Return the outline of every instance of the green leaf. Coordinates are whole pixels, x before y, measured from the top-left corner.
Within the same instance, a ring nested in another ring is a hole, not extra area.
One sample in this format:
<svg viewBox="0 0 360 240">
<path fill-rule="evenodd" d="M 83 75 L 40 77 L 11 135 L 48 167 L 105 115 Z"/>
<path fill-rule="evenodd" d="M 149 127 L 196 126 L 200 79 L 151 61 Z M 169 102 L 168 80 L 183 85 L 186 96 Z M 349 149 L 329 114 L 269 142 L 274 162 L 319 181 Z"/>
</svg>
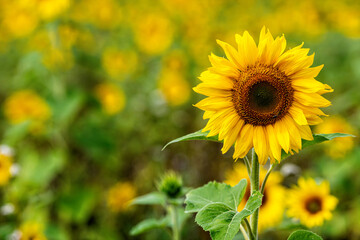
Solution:
<svg viewBox="0 0 360 240">
<path fill-rule="evenodd" d="M 162 149 L 163 150 L 169 145 L 175 143 L 184 141 L 197 140 L 203 140 L 214 141 L 219 142 L 217 136 L 207 137 L 207 136 L 209 132 L 210 131 L 204 132 L 201 131 L 203 130 L 199 130 L 199 131 L 185 135 L 185 136 L 175 139 L 166 144 Z"/>
<path fill-rule="evenodd" d="M 206 231 L 210 231 L 210 234 L 213 240 L 232 240 L 239 230 L 242 220 L 253 213 L 255 210 L 261 206 L 262 194 L 259 192 L 255 192 L 249 199 L 245 207 L 241 212 L 237 212 L 236 209 L 231 209 L 226 205 L 222 203 L 212 203 L 207 205 L 199 211 L 195 219 L 198 224 Z"/>
<path fill-rule="evenodd" d="M 236 186 L 232 187 L 224 183 L 210 182 L 204 186 L 193 190 L 189 192 L 186 196 L 186 201 L 185 199 L 186 207 L 185 211 L 188 213 L 195 212 L 199 212 L 202 208 L 211 203 L 222 203 L 226 205 L 231 209 L 237 210 L 236 209 L 245 194 L 247 183 L 246 179 L 242 179 Z"/>
<path fill-rule="evenodd" d="M 248 200 L 244 208 L 241 212 L 237 212 L 237 208 L 244 195 L 247 184 L 246 179 L 242 179 L 236 186 L 232 187 L 229 185 L 223 183 L 211 182 L 202 187 L 193 190 L 188 193 L 185 201 L 186 205 L 186 212 L 198 212 L 196 216 L 195 220 L 205 231 L 209 231 L 213 240 L 232 240 L 239 230 L 241 222 L 245 218 L 253 213 L 258 208 L 261 206 L 262 196 L 261 192 L 255 192 Z"/>
<path fill-rule="evenodd" d="M 313 136 L 314 140 L 310 141 L 302 139 L 302 149 L 303 149 L 310 146 L 327 141 L 332 140 L 339 137 L 355 137 L 354 135 L 342 133 L 332 133 L 330 134 L 313 134 Z M 291 155 L 291 153 L 285 153 L 283 150 L 282 153 L 282 159 L 283 159 Z"/>
<path fill-rule="evenodd" d="M 291 233 L 291 234 L 288 239 L 289 240 L 322 240 L 322 238 L 318 235 L 310 231 L 304 230 L 298 230 Z"/>
<path fill-rule="evenodd" d="M 164 194 L 157 192 L 153 192 L 136 198 L 131 202 L 131 204 L 144 205 L 165 205 L 166 201 L 166 197 Z"/>
<path fill-rule="evenodd" d="M 197 140 L 204 140 L 220 142 L 222 142 L 218 140 L 218 136 L 215 136 L 207 137 L 208 132 L 210 131 L 204 132 L 201 131 L 203 130 L 199 130 L 199 131 L 189 134 L 171 141 L 164 146 L 162 150 L 163 150 L 169 145 L 175 143 L 184 141 Z M 355 137 L 354 135 L 342 133 L 333 133 L 329 134 L 313 134 L 314 140 L 310 141 L 302 139 L 302 148 L 305 148 L 322 142 L 331 140 L 335 138 L 342 137 Z M 291 155 L 291 153 L 286 153 L 282 150 L 282 159 L 283 159 Z"/>
<path fill-rule="evenodd" d="M 131 235 L 133 236 L 138 235 L 145 232 L 153 229 L 160 228 L 170 227 L 171 223 L 168 217 L 164 217 L 166 218 L 158 219 L 147 219 L 139 223 L 131 229 L 130 234 Z"/>
</svg>

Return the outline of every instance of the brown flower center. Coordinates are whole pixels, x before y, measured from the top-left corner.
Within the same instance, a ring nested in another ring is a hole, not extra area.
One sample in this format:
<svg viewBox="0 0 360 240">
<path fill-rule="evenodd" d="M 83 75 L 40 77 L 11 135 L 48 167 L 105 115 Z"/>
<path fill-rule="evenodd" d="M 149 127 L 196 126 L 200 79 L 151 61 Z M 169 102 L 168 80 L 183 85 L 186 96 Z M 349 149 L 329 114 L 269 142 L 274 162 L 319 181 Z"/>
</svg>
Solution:
<svg viewBox="0 0 360 240">
<path fill-rule="evenodd" d="M 316 214 L 317 212 L 321 211 L 322 207 L 322 202 L 320 198 L 316 197 L 312 197 L 305 202 L 305 206 L 306 210 L 312 214 Z"/>
<path fill-rule="evenodd" d="M 245 123 L 257 126 L 260 125 L 265 126 L 276 122 L 286 115 L 293 101 L 293 89 L 289 78 L 282 72 L 278 68 L 270 66 L 265 66 L 261 64 L 256 64 L 255 66 L 249 67 L 245 71 L 240 73 L 239 79 L 236 79 L 232 92 L 232 99 L 235 108 L 238 114 L 245 122 Z"/>
</svg>

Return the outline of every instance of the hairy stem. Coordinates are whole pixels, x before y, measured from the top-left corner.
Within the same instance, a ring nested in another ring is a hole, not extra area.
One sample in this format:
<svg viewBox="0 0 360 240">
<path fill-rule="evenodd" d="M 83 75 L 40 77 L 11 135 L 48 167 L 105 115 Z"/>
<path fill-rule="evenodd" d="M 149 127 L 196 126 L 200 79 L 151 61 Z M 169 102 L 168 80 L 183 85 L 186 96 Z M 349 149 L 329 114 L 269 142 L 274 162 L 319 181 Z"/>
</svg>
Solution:
<svg viewBox="0 0 360 240">
<path fill-rule="evenodd" d="M 258 161 L 258 157 L 255 152 L 253 148 L 252 150 L 252 159 L 250 180 L 251 182 L 251 193 L 252 195 L 255 191 L 259 191 L 260 183 L 259 174 L 260 176 L 260 165 Z M 258 238 L 258 224 L 259 212 L 259 208 L 251 215 L 250 220 L 251 227 L 254 237 L 254 239 L 257 240 Z"/>
<path fill-rule="evenodd" d="M 261 190 L 260 189 L 261 194 L 263 194 L 265 189 L 265 185 L 268 178 L 275 165 L 273 164 L 272 163 L 269 169 L 266 174 L 262 183 Z"/>
<path fill-rule="evenodd" d="M 178 219 L 176 206 L 172 205 L 169 206 L 169 211 L 171 218 L 172 226 L 172 230 L 173 240 L 180 240 L 180 229 L 178 227 Z"/>
</svg>

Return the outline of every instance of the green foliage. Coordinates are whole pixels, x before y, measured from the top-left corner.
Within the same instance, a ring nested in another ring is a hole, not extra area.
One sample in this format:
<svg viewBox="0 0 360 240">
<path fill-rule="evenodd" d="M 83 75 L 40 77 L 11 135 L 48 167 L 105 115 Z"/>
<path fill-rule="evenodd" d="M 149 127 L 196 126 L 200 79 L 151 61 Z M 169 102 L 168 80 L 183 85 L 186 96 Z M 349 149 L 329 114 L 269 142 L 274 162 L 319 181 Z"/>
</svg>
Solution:
<svg viewBox="0 0 360 240">
<path fill-rule="evenodd" d="M 163 207 L 166 203 L 166 197 L 163 193 L 157 192 L 153 192 L 136 198 L 131 202 L 131 204 L 142 205 L 163 205 Z"/>
<path fill-rule="evenodd" d="M 159 191 L 150 193 L 133 199 L 131 204 L 136 205 L 161 205 L 164 209 L 166 211 L 166 215 L 158 219 L 154 218 L 145 219 L 139 223 L 131 229 L 130 234 L 134 236 L 144 233 L 150 230 L 158 228 L 162 229 L 171 228 L 173 236 L 179 237 L 185 221 L 187 220 L 190 215 L 185 213 L 183 206 L 184 200 L 184 195 L 190 188 L 182 188 L 182 182 L 181 177 L 170 171 L 171 172 L 166 173 L 158 184 Z"/>
<path fill-rule="evenodd" d="M 211 182 L 202 187 L 193 190 L 188 193 L 185 201 L 186 205 L 186 212 L 197 212 L 195 220 L 205 231 L 209 231 L 213 240 L 232 240 L 238 232 L 243 219 L 250 215 L 261 206 L 262 196 L 261 192 L 256 192 L 252 195 L 251 195 L 242 211 L 238 212 L 237 208 L 243 197 L 246 190 L 247 183 L 246 179 L 242 179 L 236 186 L 232 187 L 224 183 Z"/>
<path fill-rule="evenodd" d="M 304 230 L 298 230 L 291 233 L 291 234 L 288 239 L 289 240 L 322 240 L 322 238 L 318 235 L 310 231 Z"/>
<path fill-rule="evenodd" d="M 327 141 L 332 140 L 339 137 L 354 137 L 354 135 L 342 133 L 332 133 L 330 134 L 313 134 L 313 136 L 314 140 L 310 141 L 302 139 L 302 148 L 304 148 L 320 143 Z M 210 141 L 221 142 L 223 141 L 219 141 L 217 136 L 215 136 L 207 137 L 207 136 L 209 132 L 202 132 L 202 130 L 198 131 L 173 140 L 166 144 L 163 148 L 163 150 L 168 146 L 171 144 L 180 142 L 184 141 L 197 140 L 205 140 Z M 291 155 L 292 154 L 288 153 L 282 152 L 282 159 L 283 159 Z"/>
<path fill-rule="evenodd" d="M 218 138 L 217 136 L 207 137 L 208 133 L 209 132 L 202 132 L 202 130 L 198 130 L 198 131 L 186 135 L 173 140 L 166 144 L 162 149 L 163 150 L 168 146 L 171 144 L 184 141 L 197 140 L 205 140 L 218 142 Z"/>
<path fill-rule="evenodd" d="M 314 140 L 310 141 L 302 139 L 302 148 L 304 148 L 317 144 L 327 141 L 332 140 L 336 138 L 343 137 L 355 137 L 354 135 L 342 133 L 333 133 L 329 134 L 313 134 L 313 136 Z M 286 154 L 283 150 L 282 155 L 282 159 L 283 159 L 291 155 L 292 154 L 288 153 Z"/>
<path fill-rule="evenodd" d="M 165 217 L 161 219 L 156 219 L 152 218 L 144 220 L 139 223 L 131 229 L 130 234 L 133 236 L 138 235 L 147 231 L 158 228 L 163 228 L 172 226 L 171 225 L 171 221 L 170 223 L 169 217 Z"/>
</svg>

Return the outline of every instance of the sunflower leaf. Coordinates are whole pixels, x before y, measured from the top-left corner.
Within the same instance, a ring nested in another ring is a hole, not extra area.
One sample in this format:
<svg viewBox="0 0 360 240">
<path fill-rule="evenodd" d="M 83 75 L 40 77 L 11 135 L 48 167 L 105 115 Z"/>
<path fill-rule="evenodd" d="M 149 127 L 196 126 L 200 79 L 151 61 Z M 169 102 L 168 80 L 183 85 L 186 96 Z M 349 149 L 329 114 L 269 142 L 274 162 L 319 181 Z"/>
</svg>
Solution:
<svg viewBox="0 0 360 240">
<path fill-rule="evenodd" d="M 213 203 L 222 203 L 226 205 L 231 209 L 236 210 L 236 209 L 243 197 L 245 193 L 247 184 L 247 179 L 242 179 L 236 186 L 232 187 L 228 184 L 215 182 L 210 182 L 204 186 L 193 190 L 189 192 L 186 196 L 186 201 L 185 199 L 186 207 L 185 211 L 188 213 L 194 212 L 198 212 L 207 205 Z"/>
<path fill-rule="evenodd" d="M 136 198 L 131 201 L 131 204 L 142 205 L 165 205 L 166 201 L 166 196 L 163 194 L 159 192 L 153 192 L 145 195 L 140 196 Z"/>
<path fill-rule="evenodd" d="M 291 233 L 291 234 L 288 239 L 289 240 L 322 240 L 322 238 L 318 235 L 310 231 L 304 230 L 298 230 Z"/>
<path fill-rule="evenodd" d="M 207 137 L 207 136 L 209 132 L 210 131 L 204 132 L 201 131 L 203 130 L 199 130 L 199 131 L 192 133 L 186 135 L 179 138 L 173 140 L 166 144 L 162 149 L 163 150 L 169 145 L 175 143 L 184 141 L 197 140 L 204 140 L 220 142 L 218 139 L 218 136 Z"/>
<path fill-rule="evenodd" d="M 255 210 L 261 206 L 262 197 L 263 195 L 259 192 L 255 192 L 248 200 L 243 210 L 238 213 L 237 208 L 245 193 L 247 184 L 246 179 L 242 179 L 236 186 L 232 187 L 224 183 L 211 182 L 202 187 L 193 190 L 188 193 L 185 200 L 186 206 L 186 212 L 190 213 L 193 212 L 197 212 L 195 220 L 205 231 L 209 231 L 212 239 L 215 240 L 232 240 L 239 230 L 241 222 L 248 216 L 252 214 Z"/>
<path fill-rule="evenodd" d="M 311 140 L 312 141 L 302 139 L 302 147 L 303 149 L 310 146 L 327 141 L 332 140 L 339 137 L 355 137 L 354 135 L 342 133 L 333 133 L 329 134 L 313 134 L 313 138 L 315 139 Z M 285 153 L 283 150 L 282 153 L 282 159 L 284 159 L 291 155 L 290 153 Z"/>
<path fill-rule="evenodd" d="M 156 219 L 152 218 L 144 220 L 139 223 L 131 229 L 130 234 L 131 236 L 135 236 L 150 230 L 158 228 L 164 228 L 170 226 L 171 226 L 171 222 L 169 218 L 170 217 L 165 217 L 161 219 Z"/>
</svg>

